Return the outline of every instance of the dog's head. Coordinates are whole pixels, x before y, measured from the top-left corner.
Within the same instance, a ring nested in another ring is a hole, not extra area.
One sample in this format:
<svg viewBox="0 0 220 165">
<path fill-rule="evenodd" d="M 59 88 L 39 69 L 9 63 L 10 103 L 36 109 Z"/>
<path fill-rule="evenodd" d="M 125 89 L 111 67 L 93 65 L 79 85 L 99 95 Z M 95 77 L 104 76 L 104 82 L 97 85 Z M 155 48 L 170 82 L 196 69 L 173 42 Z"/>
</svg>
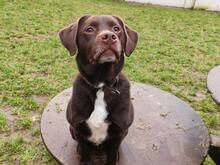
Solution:
<svg viewBox="0 0 220 165">
<path fill-rule="evenodd" d="M 121 19 L 115 16 L 82 16 L 78 21 L 63 29 L 59 33 L 61 41 L 65 48 L 67 48 L 71 55 L 75 55 L 78 50 L 78 54 L 87 62 L 91 64 L 115 63 L 116 63 L 120 60 L 124 53 L 128 56 L 132 53 L 135 48 L 137 43 L 138 37 L 137 33 L 130 28 L 126 25 L 125 25 Z"/>
</svg>

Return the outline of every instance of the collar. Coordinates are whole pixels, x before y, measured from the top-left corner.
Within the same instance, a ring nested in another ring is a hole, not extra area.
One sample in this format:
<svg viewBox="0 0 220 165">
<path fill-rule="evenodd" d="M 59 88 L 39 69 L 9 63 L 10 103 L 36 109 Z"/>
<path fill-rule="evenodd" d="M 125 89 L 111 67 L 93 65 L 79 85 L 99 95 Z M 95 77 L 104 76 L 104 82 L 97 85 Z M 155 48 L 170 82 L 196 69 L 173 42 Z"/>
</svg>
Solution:
<svg viewBox="0 0 220 165">
<path fill-rule="evenodd" d="M 112 82 L 114 83 L 108 83 L 110 82 L 104 83 L 100 83 L 99 85 L 95 85 L 88 81 L 85 77 L 81 75 L 81 76 L 86 83 L 90 86 L 96 89 L 107 89 L 111 90 L 112 93 L 120 95 L 120 91 L 118 90 L 116 86 L 117 86 L 119 79 L 119 78 L 117 75 L 114 81 Z"/>
</svg>

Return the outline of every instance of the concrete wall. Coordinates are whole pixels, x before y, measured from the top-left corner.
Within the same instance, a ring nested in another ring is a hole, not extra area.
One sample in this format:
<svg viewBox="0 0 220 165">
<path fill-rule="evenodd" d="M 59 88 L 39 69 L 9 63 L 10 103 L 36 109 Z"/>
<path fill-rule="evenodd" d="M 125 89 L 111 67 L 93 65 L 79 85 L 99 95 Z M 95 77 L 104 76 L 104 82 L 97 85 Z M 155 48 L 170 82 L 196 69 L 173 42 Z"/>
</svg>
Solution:
<svg viewBox="0 0 220 165">
<path fill-rule="evenodd" d="M 220 0 L 196 0 L 194 8 L 198 8 L 203 9 L 215 11 L 220 11 Z"/>
<path fill-rule="evenodd" d="M 184 7 L 184 0 L 127 0 L 130 1 L 134 1 L 142 3 L 154 4 L 158 5 L 171 6 Z"/>
<path fill-rule="evenodd" d="M 196 8 L 209 10 L 216 11 L 220 11 L 220 0 L 124 0 L 130 2 L 135 2 L 151 4 L 166 6 L 176 7 L 191 8 Z"/>
</svg>

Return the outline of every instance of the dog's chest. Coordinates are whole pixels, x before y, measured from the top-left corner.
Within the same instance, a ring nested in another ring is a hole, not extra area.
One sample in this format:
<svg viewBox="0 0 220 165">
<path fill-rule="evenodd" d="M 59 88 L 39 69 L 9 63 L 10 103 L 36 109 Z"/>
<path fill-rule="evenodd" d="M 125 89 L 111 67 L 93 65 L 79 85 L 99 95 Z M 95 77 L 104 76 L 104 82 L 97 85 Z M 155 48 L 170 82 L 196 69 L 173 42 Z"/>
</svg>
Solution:
<svg viewBox="0 0 220 165">
<path fill-rule="evenodd" d="M 105 121 L 106 117 L 107 119 L 108 113 L 106 109 L 106 103 L 104 99 L 104 93 L 102 89 L 99 89 L 96 94 L 97 95 L 94 106 L 94 109 L 90 116 L 86 121 L 91 131 L 91 136 L 87 139 L 89 140 L 97 145 L 101 144 L 106 138 L 109 125 L 110 124 Z"/>
</svg>

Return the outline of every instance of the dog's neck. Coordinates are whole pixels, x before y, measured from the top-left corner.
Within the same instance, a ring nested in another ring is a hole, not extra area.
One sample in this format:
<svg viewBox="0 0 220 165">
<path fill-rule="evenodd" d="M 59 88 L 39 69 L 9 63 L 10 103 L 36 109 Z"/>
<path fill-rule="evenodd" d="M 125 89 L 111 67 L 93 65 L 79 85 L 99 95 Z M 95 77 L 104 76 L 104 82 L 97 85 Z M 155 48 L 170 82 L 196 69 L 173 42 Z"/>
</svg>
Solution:
<svg viewBox="0 0 220 165">
<path fill-rule="evenodd" d="M 117 78 L 123 67 L 124 61 L 124 59 L 123 59 L 116 64 L 117 63 L 110 63 L 98 64 L 96 65 L 88 63 L 84 63 L 80 58 L 76 58 L 77 63 L 80 73 L 85 80 L 90 85 L 95 86 L 93 87 L 98 87 L 100 83 L 104 83 L 107 86 L 113 86 L 117 80 Z"/>
</svg>

